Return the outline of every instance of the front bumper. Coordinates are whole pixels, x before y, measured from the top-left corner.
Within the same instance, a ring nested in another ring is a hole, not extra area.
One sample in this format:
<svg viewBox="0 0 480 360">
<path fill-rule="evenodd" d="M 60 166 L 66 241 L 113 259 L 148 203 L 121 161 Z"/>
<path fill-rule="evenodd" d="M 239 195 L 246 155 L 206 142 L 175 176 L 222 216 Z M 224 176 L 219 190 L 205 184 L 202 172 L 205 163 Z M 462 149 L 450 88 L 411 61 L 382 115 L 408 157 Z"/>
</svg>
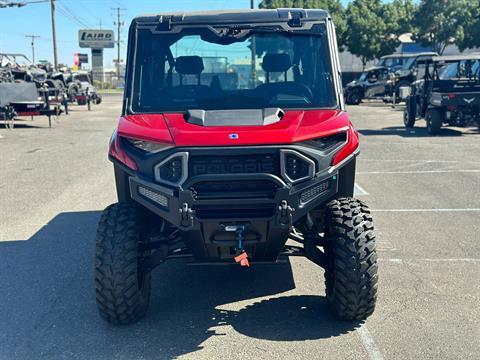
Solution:
<svg viewBox="0 0 480 360">
<path fill-rule="evenodd" d="M 231 260 L 235 253 L 237 244 L 235 228 L 241 226 L 246 228 L 244 245 L 251 258 L 256 261 L 275 261 L 285 244 L 293 224 L 306 216 L 308 212 L 317 208 L 321 209 L 326 203 L 338 195 L 343 177 L 353 180 L 354 174 L 356 151 L 335 167 L 319 167 L 324 161 L 330 163 L 333 153 L 319 160 L 314 174 L 307 180 L 296 183 L 288 182 L 282 174 L 259 173 L 221 174 L 205 174 L 189 177 L 177 187 L 159 183 L 154 177 L 145 176 L 157 161 L 151 163 L 138 161 L 139 169 L 134 173 L 112 157 L 116 170 L 122 168 L 125 179 L 120 187 L 128 188 L 128 197 L 135 201 L 175 226 L 180 230 L 184 241 L 196 259 L 202 261 Z M 186 149 L 176 149 L 177 153 Z M 118 187 L 118 174 L 116 174 Z"/>
<path fill-rule="evenodd" d="M 197 177 L 197 179 L 185 182 L 184 190 L 176 190 L 133 176 L 129 177 L 129 186 L 131 198 L 182 230 L 200 229 L 205 222 L 222 222 L 226 223 L 235 222 L 241 223 L 254 220 L 268 222 L 271 226 L 288 228 L 295 222 L 304 216 L 310 210 L 321 205 L 333 197 L 338 192 L 338 169 L 331 173 L 327 172 L 319 175 L 310 180 L 294 186 L 290 186 L 277 176 L 269 174 L 258 174 L 212 175 Z M 235 182 L 262 181 L 271 182 L 275 187 L 275 191 L 262 194 L 253 191 L 250 197 L 248 193 L 237 196 L 218 198 L 199 198 L 191 188 L 195 184 L 206 181 L 218 181 Z"/>
</svg>

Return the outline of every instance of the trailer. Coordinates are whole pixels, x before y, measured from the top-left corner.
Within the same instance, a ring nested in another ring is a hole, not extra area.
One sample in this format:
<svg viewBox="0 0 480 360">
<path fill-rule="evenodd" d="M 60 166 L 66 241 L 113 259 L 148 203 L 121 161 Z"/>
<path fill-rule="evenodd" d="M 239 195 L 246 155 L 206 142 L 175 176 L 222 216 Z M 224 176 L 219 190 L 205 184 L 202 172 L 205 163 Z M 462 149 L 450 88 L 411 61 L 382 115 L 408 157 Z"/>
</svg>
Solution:
<svg viewBox="0 0 480 360">
<path fill-rule="evenodd" d="M 37 116 L 46 116 L 48 119 L 49 127 L 51 127 L 51 117 L 60 115 L 63 111 L 60 103 L 56 102 L 51 103 L 48 89 L 37 89 L 34 83 L 28 82 L 13 82 L 11 83 L 5 82 L 0 84 L 0 120 L 4 120 L 9 127 L 13 128 L 15 118 L 28 116 L 32 117 Z"/>
</svg>

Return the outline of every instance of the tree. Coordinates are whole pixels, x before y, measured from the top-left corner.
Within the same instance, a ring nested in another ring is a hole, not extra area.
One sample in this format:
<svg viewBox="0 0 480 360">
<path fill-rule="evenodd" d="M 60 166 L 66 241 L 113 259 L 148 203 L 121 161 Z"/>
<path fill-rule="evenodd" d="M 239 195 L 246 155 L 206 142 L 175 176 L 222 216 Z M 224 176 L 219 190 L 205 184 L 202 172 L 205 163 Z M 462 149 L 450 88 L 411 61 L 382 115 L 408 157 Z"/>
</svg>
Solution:
<svg viewBox="0 0 480 360">
<path fill-rule="evenodd" d="M 456 42 L 460 49 L 462 51 L 468 48 L 480 47 L 480 0 L 478 6 L 472 3 L 470 11 L 472 15 L 465 23 L 463 26 L 464 28 L 464 36 Z"/>
<path fill-rule="evenodd" d="M 346 24 L 345 13 L 345 9 L 340 0 L 262 0 L 259 6 L 261 8 L 294 8 L 317 9 L 327 10 L 331 15 L 335 25 L 338 45 L 340 50 L 342 50 L 345 43 Z"/>
<path fill-rule="evenodd" d="M 383 38 L 380 42 L 380 54 L 383 55 L 393 53 L 400 44 L 399 40 L 399 36 L 406 33 L 412 33 L 414 30 L 413 21 L 415 13 L 416 7 L 412 0 L 393 0 L 392 2 L 384 4 L 382 6 L 379 10 L 382 18 L 385 23 L 385 33 Z"/>
<path fill-rule="evenodd" d="M 421 0 L 415 18 L 415 23 L 418 28 L 417 38 L 425 45 L 430 45 L 433 50 L 442 54 L 449 44 L 457 43 L 466 47 L 476 40 L 468 33 L 466 38 L 465 26 L 474 26 L 475 22 L 473 16 L 478 5 L 471 0 Z"/>
<path fill-rule="evenodd" d="M 347 6 L 347 25 L 346 44 L 350 52 L 360 58 L 364 67 L 368 61 L 375 59 L 387 53 L 390 46 L 385 45 L 388 38 L 387 31 L 387 26 L 383 18 L 383 6 L 380 0 L 354 0 Z"/>
<path fill-rule="evenodd" d="M 394 0 L 391 2 L 383 5 L 382 14 L 383 19 L 386 23 L 387 29 L 387 33 L 394 34 L 398 36 L 405 33 L 409 33 L 414 31 L 414 25 L 413 25 L 415 14 L 417 8 L 412 0 Z"/>
</svg>

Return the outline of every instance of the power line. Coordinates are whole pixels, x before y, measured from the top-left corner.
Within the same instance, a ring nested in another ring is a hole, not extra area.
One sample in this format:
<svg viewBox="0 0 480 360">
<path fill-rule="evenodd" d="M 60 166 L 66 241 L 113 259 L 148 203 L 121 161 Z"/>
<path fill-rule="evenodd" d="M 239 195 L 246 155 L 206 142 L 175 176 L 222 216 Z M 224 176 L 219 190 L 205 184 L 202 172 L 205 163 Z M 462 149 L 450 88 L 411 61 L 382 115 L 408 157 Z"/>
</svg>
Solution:
<svg viewBox="0 0 480 360">
<path fill-rule="evenodd" d="M 70 20 L 85 28 L 90 28 L 89 24 L 82 18 L 74 13 L 70 8 L 68 8 L 66 4 L 59 2 L 58 3 L 58 11 L 61 13 Z"/>
</svg>

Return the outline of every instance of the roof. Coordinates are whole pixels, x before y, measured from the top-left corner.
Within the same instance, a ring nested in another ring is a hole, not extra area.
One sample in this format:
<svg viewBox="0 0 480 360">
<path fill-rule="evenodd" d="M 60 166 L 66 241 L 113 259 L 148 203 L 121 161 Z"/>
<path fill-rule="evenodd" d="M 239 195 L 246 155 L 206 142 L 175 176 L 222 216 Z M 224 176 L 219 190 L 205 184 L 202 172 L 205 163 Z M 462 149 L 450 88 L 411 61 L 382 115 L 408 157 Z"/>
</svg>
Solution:
<svg viewBox="0 0 480 360">
<path fill-rule="evenodd" d="M 320 21 L 331 17 L 326 10 L 316 9 L 281 8 L 278 9 L 233 10 L 202 11 L 196 12 L 176 12 L 142 15 L 135 18 L 134 21 L 138 23 L 146 23 L 159 22 L 166 18 L 171 20 L 172 23 L 183 24 L 226 24 L 230 23 L 234 24 L 243 23 L 271 23 L 286 22 L 292 18 L 295 14 L 300 14 L 300 18 L 304 21 Z"/>
<path fill-rule="evenodd" d="M 388 58 L 406 58 L 422 56 L 435 56 L 439 55 L 435 52 L 419 52 L 417 53 L 395 53 L 390 55 L 382 56 L 381 59 Z"/>
<path fill-rule="evenodd" d="M 473 53 L 471 54 L 459 55 L 439 56 L 433 57 L 432 61 L 439 62 L 452 62 L 466 60 L 480 60 L 480 53 Z"/>
<path fill-rule="evenodd" d="M 363 72 L 367 72 L 375 70 L 382 70 L 387 69 L 388 71 L 388 68 L 384 66 L 372 66 L 374 67 L 370 67 L 364 70 Z"/>
</svg>

